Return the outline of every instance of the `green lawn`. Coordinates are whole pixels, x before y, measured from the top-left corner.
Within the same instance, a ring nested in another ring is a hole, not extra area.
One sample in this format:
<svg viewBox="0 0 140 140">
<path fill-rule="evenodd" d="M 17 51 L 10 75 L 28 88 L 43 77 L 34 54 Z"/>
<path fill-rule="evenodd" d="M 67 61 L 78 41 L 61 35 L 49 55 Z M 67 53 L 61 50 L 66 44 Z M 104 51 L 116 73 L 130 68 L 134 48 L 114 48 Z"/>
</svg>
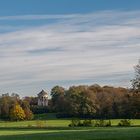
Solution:
<svg viewBox="0 0 140 140">
<path fill-rule="evenodd" d="M 34 127 L 35 126 L 42 125 L 42 127 L 67 127 L 70 122 L 70 120 L 35 120 L 31 121 L 26 121 L 12 122 L 2 122 L 4 121 L 0 122 L 0 127 L 29 127 L 33 126 Z"/>
<path fill-rule="evenodd" d="M 140 127 L 121 127 L 123 128 L 116 127 L 113 127 L 109 128 L 76 128 L 70 129 L 72 128 L 67 129 L 63 128 L 59 129 L 26 129 L 6 129 L 0 130 L 0 140 L 140 140 Z"/>
<path fill-rule="evenodd" d="M 70 125 L 70 120 L 68 120 L 64 119 L 66 120 L 56 119 L 54 120 L 37 120 L 27 121 L 11 122 L 7 122 L 1 121 L 0 123 L 0 127 L 28 127 L 42 125 L 44 127 L 68 127 L 69 123 Z M 140 126 L 140 119 L 133 119 L 135 120 L 131 120 L 133 126 Z M 120 120 L 118 119 L 113 119 L 115 120 L 111 120 L 112 126 L 116 126 Z"/>
<path fill-rule="evenodd" d="M 140 126 L 140 120 L 131 120 L 133 126 L 136 126 L 134 127 L 118 127 L 117 125 L 120 120 L 117 119 L 111 120 L 113 127 L 103 127 L 105 128 L 97 127 L 75 127 L 77 128 L 68 127 L 68 124 L 70 124 L 70 119 L 58 119 L 52 114 L 48 114 L 47 118 L 45 114 L 36 116 L 35 115 L 36 119 L 41 119 L 39 120 L 25 121 L 13 122 L 7 122 L 1 121 L 0 124 L 0 140 L 140 140 Z M 43 128 L 38 128 L 38 126 L 40 126 Z"/>
</svg>

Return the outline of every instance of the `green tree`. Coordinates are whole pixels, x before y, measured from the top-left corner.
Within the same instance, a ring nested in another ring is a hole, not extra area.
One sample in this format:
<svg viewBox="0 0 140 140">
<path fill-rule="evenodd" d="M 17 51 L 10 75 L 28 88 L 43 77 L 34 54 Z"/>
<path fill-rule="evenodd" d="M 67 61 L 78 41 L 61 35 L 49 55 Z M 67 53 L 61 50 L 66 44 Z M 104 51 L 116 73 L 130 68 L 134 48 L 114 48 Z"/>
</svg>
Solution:
<svg viewBox="0 0 140 140">
<path fill-rule="evenodd" d="M 52 106 L 53 110 L 57 111 L 58 112 L 63 112 L 65 107 L 64 103 L 65 105 L 65 96 L 64 98 L 65 94 L 65 89 L 64 88 L 59 86 L 54 86 L 56 87 L 52 88 L 51 92 L 52 100 Z"/>
<path fill-rule="evenodd" d="M 70 87 L 66 94 L 67 101 L 69 102 L 67 107 L 70 107 L 66 110 L 70 111 L 68 112 L 75 116 L 87 116 L 94 115 L 96 112 L 97 107 L 96 104 L 96 98 L 93 94 L 91 90 L 86 86 L 74 86 Z"/>
<path fill-rule="evenodd" d="M 1 98 L 0 99 L 0 117 L 3 119 L 9 119 L 9 111 L 11 106 L 13 102 L 13 101 L 9 95 L 10 94 L 2 94 Z"/>
</svg>

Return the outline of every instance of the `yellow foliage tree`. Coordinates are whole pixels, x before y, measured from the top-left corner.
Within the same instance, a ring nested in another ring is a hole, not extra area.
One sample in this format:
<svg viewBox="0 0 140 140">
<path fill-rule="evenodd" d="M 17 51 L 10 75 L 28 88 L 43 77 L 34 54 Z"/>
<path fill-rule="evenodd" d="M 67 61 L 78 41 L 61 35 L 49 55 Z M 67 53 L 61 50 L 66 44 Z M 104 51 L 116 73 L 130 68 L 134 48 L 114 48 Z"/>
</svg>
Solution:
<svg viewBox="0 0 140 140">
<path fill-rule="evenodd" d="M 25 113 L 21 106 L 19 104 L 15 104 L 11 110 L 10 111 L 10 119 L 13 120 L 17 121 L 20 120 L 24 120 L 26 116 L 25 117 Z"/>
</svg>

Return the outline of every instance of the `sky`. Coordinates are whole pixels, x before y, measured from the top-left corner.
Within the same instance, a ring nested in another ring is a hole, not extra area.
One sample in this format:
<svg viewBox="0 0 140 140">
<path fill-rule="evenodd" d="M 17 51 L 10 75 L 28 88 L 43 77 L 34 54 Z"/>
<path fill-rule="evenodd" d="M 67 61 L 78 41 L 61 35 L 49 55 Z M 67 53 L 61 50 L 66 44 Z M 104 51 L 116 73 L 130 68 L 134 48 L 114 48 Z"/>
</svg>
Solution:
<svg viewBox="0 0 140 140">
<path fill-rule="evenodd" d="M 73 85 L 90 85 L 94 84 L 129 87 L 131 85 L 130 81 L 134 76 L 134 67 L 137 63 L 140 56 L 140 0 L 58 0 L 0 0 L 0 94 L 5 93 L 17 93 L 22 96 L 35 96 L 43 89 L 49 92 L 56 84 L 67 88 Z"/>
</svg>

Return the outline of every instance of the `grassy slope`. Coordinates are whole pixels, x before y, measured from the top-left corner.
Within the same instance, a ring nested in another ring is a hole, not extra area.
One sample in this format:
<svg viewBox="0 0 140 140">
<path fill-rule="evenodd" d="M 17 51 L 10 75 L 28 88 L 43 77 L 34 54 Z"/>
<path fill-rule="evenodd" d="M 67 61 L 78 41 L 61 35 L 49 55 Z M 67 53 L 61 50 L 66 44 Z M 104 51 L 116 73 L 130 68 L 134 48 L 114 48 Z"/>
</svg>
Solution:
<svg viewBox="0 0 140 140">
<path fill-rule="evenodd" d="M 29 140 L 27 139 L 34 140 L 73 140 L 119 140 L 123 139 L 124 140 L 139 140 L 140 138 L 140 133 L 139 135 L 140 129 L 140 127 L 133 127 L 123 128 L 119 128 L 113 127 L 115 128 L 76 128 L 67 130 L 61 129 L 63 130 L 54 130 L 56 129 L 51 130 L 43 129 L 23 129 L 25 130 L 16 129 L 14 132 L 13 129 L 9 130 L 4 130 L 0 131 L 0 140 Z"/>
</svg>

